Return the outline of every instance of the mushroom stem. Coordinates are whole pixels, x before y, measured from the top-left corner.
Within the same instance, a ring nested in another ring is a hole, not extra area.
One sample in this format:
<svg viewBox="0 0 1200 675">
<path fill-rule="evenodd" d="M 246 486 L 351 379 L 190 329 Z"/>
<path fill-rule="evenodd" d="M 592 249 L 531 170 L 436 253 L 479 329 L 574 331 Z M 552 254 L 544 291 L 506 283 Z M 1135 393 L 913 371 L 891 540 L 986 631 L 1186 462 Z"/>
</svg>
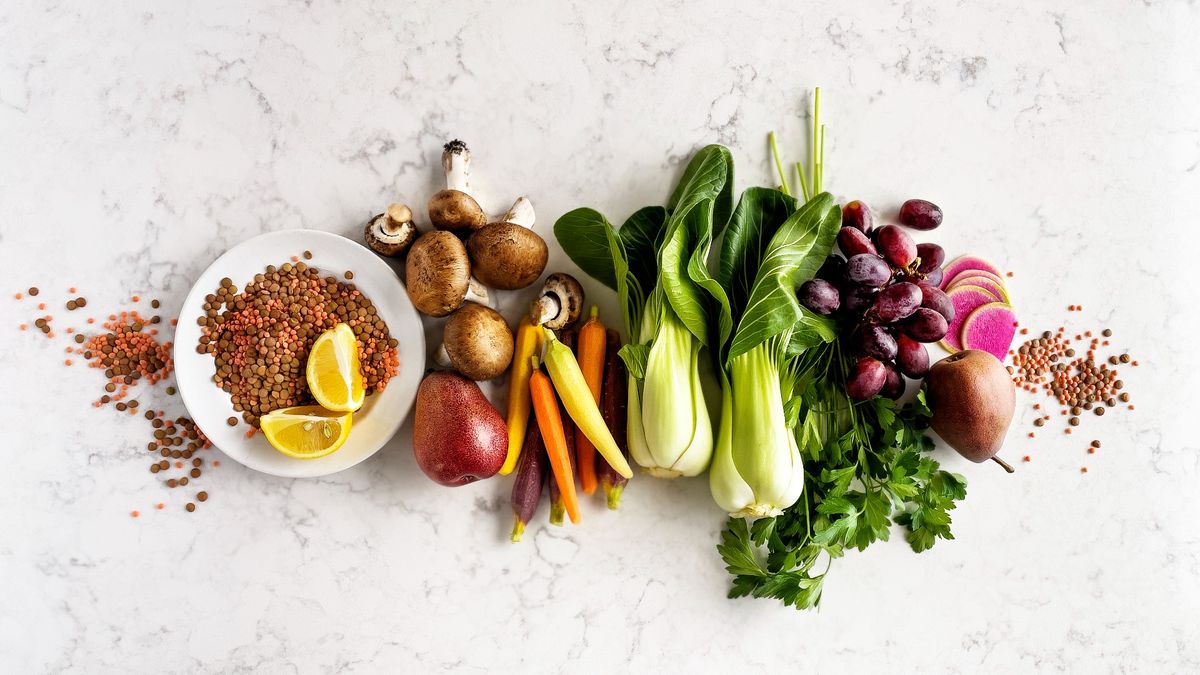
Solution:
<svg viewBox="0 0 1200 675">
<path fill-rule="evenodd" d="M 498 221 L 505 222 L 527 228 L 532 228 L 535 222 L 535 214 L 531 201 L 526 197 L 521 195 L 513 204 L 510 208 Z"/>
<path fill-rule="evenodd" d="M 393 203 L 388 206 L 381 224 L 381 228 L 384 233 L 390 236 L 396 236 L 402 234 L 406 228 L 413 227 L 411 210 L 405 204 Z"/>
<path fill-rule="evenodd" d="M 445 172 L 447 189 L 469 193 L 469 166 L 471 156 L 466 144 L 460 140 L 456 139 L 444 145 L 442 157 L 442 165 Z"/>
<path fill-rule="evenodd" d="M 558 316 L 562 310 L 561 305 L 557 298 L 552 295 L 542 295 L 531 303 L 530 320 L 534 326 L 538 326 L 542 325 Z"/>
<path fill-rule="evenodd" d="M 434 362 L 438 365 L 445 368 L 452 368 L 453 366 L 444 343 L 438 347 L 433 356 Z"/>
<path fill-rule="evenodd" d="M 490 296 L 487 287 L 472 276 L 468 281 L 468 288 L 464 299 L 464 303 L 471 302 L 487 306 L 490 302 Z"/>
</svg>

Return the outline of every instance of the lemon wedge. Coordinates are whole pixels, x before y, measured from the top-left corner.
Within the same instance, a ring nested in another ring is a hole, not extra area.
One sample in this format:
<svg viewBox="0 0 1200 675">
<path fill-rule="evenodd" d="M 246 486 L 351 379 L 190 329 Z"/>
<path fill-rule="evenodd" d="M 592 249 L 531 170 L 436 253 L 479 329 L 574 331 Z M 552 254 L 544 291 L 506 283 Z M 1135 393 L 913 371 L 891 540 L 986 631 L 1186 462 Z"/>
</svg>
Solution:
<svg viewBox="0 0 1200 675">
<path fill-rule="evenodd" d="M 353 412 L 363 405 L 365 394 L 364 380 L 361 371 L 356 338 L 351 327 L 343 322 L 319 335 L 313 345 L 306 364 L 306 379 L 310 392 L 320 405 L 330 411 Z"/>
<path fill-rule="evenodd" d="M 318 406 L 299 406 L 272 411 L 260 419 L 261 429 L 269 443 L 282 454 L 299 459 L 313 459 L 328 455 L 339 449 L 347 440 L 352 424 L 352 413 L 330 411 Z"/>
</svg>

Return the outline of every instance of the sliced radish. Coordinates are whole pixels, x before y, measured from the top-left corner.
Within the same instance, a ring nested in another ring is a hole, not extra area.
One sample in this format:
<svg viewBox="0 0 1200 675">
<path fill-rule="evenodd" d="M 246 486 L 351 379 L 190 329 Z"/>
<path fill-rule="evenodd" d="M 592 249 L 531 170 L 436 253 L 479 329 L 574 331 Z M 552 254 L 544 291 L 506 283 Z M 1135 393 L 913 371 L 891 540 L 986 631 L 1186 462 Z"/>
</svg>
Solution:
<svg viewBox="0 0 1200 675">
<path fill-rule="evenodd" d="M 963 349 L 960 333 L 962 325 L 970 314 L 980 306 L 998 302 L 999 298 L 990 290 L 975 286 L 965 285 L 950 290 L 947 294 L 954 307 L 955 320 L 949 323 L 947 334 L 939 344 L 949 352 L 954 353 Z"/>
<path fill-rule="evenodd" d="M 1011 303 L 1010 297 L 1004 285 L 992 278 L 993 275 L 984 276 L 979 273 L 970 274 L 962 273 L 959 278 L 948 286 L 948 290 L 961 286 L 968 285 L 980 287 L 991 291 L 997 296 L 997 300 Z"/>
<path fill-rule="evenodd" d="M 1010 305 L 998 302 L 981 305 L 975 309 L 961 326 L 961 342 L 965 348 L 986 351 L 1001 361 L 1005 361 L 1015 335 L 1017 318 L 1013 309 Z"/>
<path fill-rule="evenodd" d="M 1002 271 L 995 265 L 979 257 L 967 255 L 957 258 L 944 266 L 943 271 L 943 280 L 941 285 L 943 289 L 947 288 L 957 275 L 966 270 L 975 270 L 987 272 L 993 274 L 999 279 L 1003 276 Z"/>
</svg>

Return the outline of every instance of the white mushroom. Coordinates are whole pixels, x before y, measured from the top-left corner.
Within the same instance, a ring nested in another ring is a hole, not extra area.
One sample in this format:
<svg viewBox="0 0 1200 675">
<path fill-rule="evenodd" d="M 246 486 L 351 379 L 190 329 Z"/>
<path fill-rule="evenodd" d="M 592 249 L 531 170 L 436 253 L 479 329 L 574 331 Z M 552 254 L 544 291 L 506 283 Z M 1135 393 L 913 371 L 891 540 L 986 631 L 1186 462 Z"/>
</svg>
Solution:
<svg viewBox="0 0 1200 675">
<path fill-rule="evenodd" d="M 465 143 L 456 139 L 445 145 L 442 156 L 442 163 L 446 177 L 447 187 L 434 195 L 430 200 L 428 207 L 430 221 L 435 228 L 453 231 L 470 231 L 484 226 L 487 222 L 486 216 L 479 204 L 469 193 L 468 177 L 469 173 L 470 153 Z"/>
<path fill-rule="evenodd" d="M 376 252 L 387 257 L 399 257 L 412 245 L 417 235 L 417 229 L 412 220 L 412 213 L 407 205 L 394 203 L 388 206 L 387 210 L 368 221 L 364 229 L 364 235 L 367 245 Z"/>
<path fill-rule="evenodd" d="M 533 325 L 543 325 L 556 330 L 567 327 L 575 323 L 581 314 L 584 301 L 584 292 L 582 286 L 573 276 L 563 273 L 554 273 L 547 277 L 538 298 L 531 303 L 530 320 Z"/>
</svg>

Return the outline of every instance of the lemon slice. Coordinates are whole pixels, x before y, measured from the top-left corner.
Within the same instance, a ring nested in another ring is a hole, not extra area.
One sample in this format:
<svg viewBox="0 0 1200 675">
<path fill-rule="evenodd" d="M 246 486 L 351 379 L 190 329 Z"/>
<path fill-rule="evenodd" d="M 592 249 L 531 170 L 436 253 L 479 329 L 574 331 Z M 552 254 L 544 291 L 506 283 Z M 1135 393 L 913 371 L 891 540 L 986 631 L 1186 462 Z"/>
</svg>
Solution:
<svg viewBox="0 0 1200 675">
<path fill-rule="evenodd" d="M 307 360 L 306 377 L 309 390 L 318 403 L 328 410 L 342 412 L 353 412 L 363 405 L 365 394 L 364 380 L 361 371 L 356 338 L 350 326 L 340 322 L 333 328 L 322 333 L 314 343 Z"/>
<path fill-rule="evenodd" d="M 347 440 L 352 424 L 352 413 L 330 411 L 318 406 L 299 406 L 272 411 L 260 419 L 260 426 L 267 440 L 276 450 L 290 457 L 301 459 L 313 459 L 328 455 L 339 449 Z"/>
</svg>

